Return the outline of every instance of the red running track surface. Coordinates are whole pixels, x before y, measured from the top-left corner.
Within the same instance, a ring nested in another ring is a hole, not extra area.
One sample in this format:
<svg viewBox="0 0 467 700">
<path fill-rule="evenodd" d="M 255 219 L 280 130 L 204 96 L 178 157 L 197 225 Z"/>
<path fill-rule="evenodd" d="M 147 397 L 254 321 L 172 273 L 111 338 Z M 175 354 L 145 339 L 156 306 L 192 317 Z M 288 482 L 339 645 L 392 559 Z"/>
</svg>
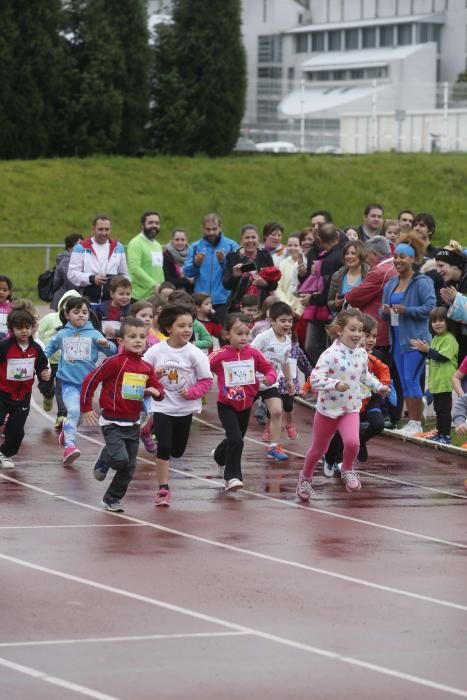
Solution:
<svg viewBox="0 0 467 700">
<path fill-rule="evenodd" d="M 312 413 L 302 406 L 295 409 L 299 440 L 283 443 L 293 453 L 285 464 L 267 461 L 260 428 L 252 416 L 244 452 L 245 491 L 226 495 L 209 453 L 220 437 L 213 395 L 191 434 L 186 456 L 174 461 L 171 479 L 173 505 L 164 511 L 153 507 L 155 480 L 154 457 L 141 450 L 136 477 L 125 500 L 125 514 L 104 513 L 99 505 L 105 485 L 94 480 L 91 471 L 102 440 L 99 430 L 82 432 L 78 443 L 83 455 L 72 467 L 63 468 L 51 416 L 33 407 L 15 471 L 0 471 L 0 574 L 2 601 L 0 616 L 0 697 L 24 700 L 66 700 L 79 697 L 125 700 L 205 698 L 234 700 L 295 698 L 411 700 L 467 697 L 466 641 L 467 589 L 466 493 L 462 490 L 467 466 L 465 458 L 383 437 L 370 442 L 370 458 L 361 471 L 362 491 L 347 495 L 339 478 L 325 479 L 318 468 L 314 482 L 317 494 L 310 506 L 297 504 L 294 493 L 298 473 L 310 440 Z"/>
</svg>

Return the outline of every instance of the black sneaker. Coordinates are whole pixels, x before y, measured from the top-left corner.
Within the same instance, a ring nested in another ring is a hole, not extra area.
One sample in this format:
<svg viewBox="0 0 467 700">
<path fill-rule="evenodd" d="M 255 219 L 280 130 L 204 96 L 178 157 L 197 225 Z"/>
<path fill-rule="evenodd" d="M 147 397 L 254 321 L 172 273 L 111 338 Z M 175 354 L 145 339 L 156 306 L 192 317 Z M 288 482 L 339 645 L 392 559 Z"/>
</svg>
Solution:
<svg viewBox="0 0 467 700">
<path fill-rule="evenodd" d="M 113 512 L 124 512 L 124 509 L 122 505 L 121 501 L 117 500 L 110 502 L 108 502 L 104 500 L 102 500 L 102 505 L 104 506 L 105 510 Z"/>
<path fill-rule="evenodd" d="M 93 473 L 95 479 L 99 481 L 103 481 L 106 477 L 109 467 L 105 462 L 99 458 L 95 464 Z"/>
</svg>

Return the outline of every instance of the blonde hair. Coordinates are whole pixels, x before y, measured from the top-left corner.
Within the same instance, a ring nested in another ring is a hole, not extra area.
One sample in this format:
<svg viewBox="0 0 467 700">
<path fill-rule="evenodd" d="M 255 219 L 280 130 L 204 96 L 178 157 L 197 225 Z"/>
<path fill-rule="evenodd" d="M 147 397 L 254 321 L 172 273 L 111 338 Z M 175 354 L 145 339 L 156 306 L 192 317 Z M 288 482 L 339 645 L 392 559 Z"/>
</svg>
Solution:
<svg viewBox="0 0 467 700">
<path fill-rule="evenodd" d="M 363 324 L 364 322 L 364 317 L 360 310 L 356 309 L 348 309 L 342 311 L 338 313 L 334 320 L 326 327 L 326 331 L 331 339 L 335 339 L 339 335 L 339 331 L 342 331 L 349 322 L 350 320 L 355 319 L 359 321 Z"/>
</svg>

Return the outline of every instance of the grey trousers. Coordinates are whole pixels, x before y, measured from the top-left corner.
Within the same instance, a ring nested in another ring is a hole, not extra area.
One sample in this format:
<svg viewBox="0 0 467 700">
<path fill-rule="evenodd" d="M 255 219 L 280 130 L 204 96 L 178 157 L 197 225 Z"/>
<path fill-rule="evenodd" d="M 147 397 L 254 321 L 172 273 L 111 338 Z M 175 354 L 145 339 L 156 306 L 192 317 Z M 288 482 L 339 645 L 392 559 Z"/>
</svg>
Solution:
<svg viewBox="0 0 467 700">
<path fill-rule="evenodd" d="M 139 424 L 135 424 L 128 426 L 121 426 L 113 423 L 108 425 L 102 426 L 102 430 L 105 441 L 105 447 L 101 450 L 100 459 L 116 472 L 103 498 L 103 500 L 109 503 L 123 498 L 134 475 L 139 444 L 139 434 L 140 428 Z"/>
</svg>

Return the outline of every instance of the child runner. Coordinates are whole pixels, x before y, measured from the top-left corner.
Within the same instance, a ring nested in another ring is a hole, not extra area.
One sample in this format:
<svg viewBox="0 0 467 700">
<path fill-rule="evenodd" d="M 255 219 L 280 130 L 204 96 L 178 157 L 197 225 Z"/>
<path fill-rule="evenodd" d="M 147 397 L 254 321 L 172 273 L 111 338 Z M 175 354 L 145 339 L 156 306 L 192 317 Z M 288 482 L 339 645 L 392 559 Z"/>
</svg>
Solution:
<svg viewBox="0 0 467 700">
<path fill-rule="evenodd" d="M 43 409 L 47 412 L 51 411 L 53 407 L 53 399 L 56 398 L 57 404 L 57 415 L 54 428 L 61 431 L 62 424 L 66 416 L 66 408 L 63 402 L 60 380 L 56 378 L 60 356 L 60 352 L 58 351 L 48 359 L 51 371 L 51 377 L 49 382 L 40 382 L 39 389 L 43 397 Z M 53 311 L 47 314 L 40 319 L 38 329 L 38 340 L 45 347 L 49 340 L 56 335 L 57 331 L 62 325 L 60 318 L 60 312 L 69 298 L 81 296 L 79 292 L 75 290 L 69 290 L 63 294 L 58 303 L 58 311 Z"/>
<path fill-rule="evenodd" d="M 5 275 L 0 275 L 0 341 L 8 334 L 7 317 L 13 307 L 12 302 L 13 285 L 11 279 Z"/>
<path fill-rule="evenodd" d="M 11 457 L 18 453 L 25 434 L 24 427 L 30 408 L 31 393 L 35 374 L 46 382 L 50 377 L 50 371 L 47 360 L 41 347 L 32 337 L 34 320 L 30 313 L 23 307 L 18 306 L 10 311 L 7 318 L 7 329 L 10 335 L 0 342 L 0 426 L 4 426 L 4 440 L 0 454 L 0 467 L 4 469 L 11 469 L 16 467 Z"/>
<path fill-rule="evenodd" d="M 278 301 L 277 297 L 271 295 L 265 299 L 261 307 L 260 313 L 255 316 L 255 321 L 252 326 L 250 332 L 250 342 L 260 333 L 270 328 L 271 326 L 269 318 L 269 309 L 272 304 Z M 259 425 L 266 425 L 266 407 L 264 402 L 260 396 L 257 402 L 255 413 L 255 417 Z M 247 315 L 251 315 L 248 312 Z"/>
<path fill-rule="evenodd" d="M 240 312 L 250 318 L 250 326 L 254 323 L 258 317 L 259 313 L 258 298 L 256 295 L 244 295 L 240 302 Z"/>
<path fill-rule="evenodd" d="M 203 323 L 196 318 L 196 308 L 193 297 L 184 290 L 180 289 L 174 291 L 169 298 L 169 303 L 174 303 L 181 304 L 192 310 L 193 314 L 193 337 L 191 342 L 198 348 L 204 351 L 206 356 L 213 347 L 213 340 L 209 332 Z"/>
<path fill-rule="evenodd" d="M 311 376 L 313 388 L 318 390 L 317 408 L 314 419 L 312 444 L 306 455 L 304 467 L 299 476 L 296 492 L 301 500 L 308 501 L 313 492 L 311 481 L 314 468 L 319 459 L 327 450 L 334 432 L 338 430 L 343 440 L 344 446 L 342 474 L 348 492 L 358 491 L 361 487 L 359 476 L 352 468 L 359 449 L 359 413 L 361 406 L 361 384 L 386 396 L 390 390 L 371 375 L 368 369 L 368 358 L 365 349 L 360 347 L 363 331 L 363 318 L 361 312 L 355 309 L 339 312 L 331 325 L 338 336 L 332 345 L 321 354 Z"/>
<path fill-rule="evenodd" d="M 126 277 L 122 275 L 115 275 L 110 282 L 110 300 L 97 304 L 93 304 L 92 308 L 101 322 L 103 331 L 106 337 L 111 338 L 117 337 L 122 319 L 128 315 L 130 306 L 132 287 L 131 281 Z"/>
<path fill-rule="evenodd" d="M 270 415 L 269 434 L 269 447 L 267 453 L 267 458 L 279 460 L 287 460 L 288 456 L 281 447 L 280 442 L 282 415 L 282 402 L 279 387 L 279 380 L 284 375 L 288 392 L 292 397 L 295 392 L 295 387 L 292 377 L 288 360 L 291 347 L 291 340 L 289 336 L 291 332 L 293 320 L 293 312 L 288 304 L 278 301 L 271 305 L 269 309 L 269 317 L 271 328 L 257 335 L 251 345 L 261 351 L 277 371 L 278 377 L 274 385 L 270 386 L 261 381 L 260 388 L 260 395 L 263 400 Z"/>
<path fill-rule="evenodd" d="M 144 358 L 155 368 L 163 386 L 165 395 L 163 400 L 157 403 L 152 401 L 153 428 L 157 442 L 157 457 L 156 461 L 158 484 L 155 500 L 155 506 L 169 506 L 170 502 L 169 477 L 170 457 L 180 458 L 184 453 L 187 445 L 192 419 L 192 414 L 201 412 L 201 397 L 208 392 L 212 384 L 212 377 L 207 356 L 190 342 L 193 331 L 193 307 L 169 303 L 163 308 L 159 317 L 160 328 L 168 335 L 167 341 L 154 345 L 145 353 Z"/>
<path fill-rule="evenodd" d="M 243 439 L 247 429 L 252 405 L 258 392 L 259 383 L 255 372 L 261 373 L 265 378 L 263 382 L 267 387 L 276 383 L 277 373 L 261 352 L 248 344 L 249 332 L 249 317 L 235 312 L 227 316 L 225 324 L 225 336 L 228 344 L 209 356 L 211 370 L 217 376 L 218 386 L 218 395 L 217 406 L 219 418 L 225 430 L 225 437 L 211 453 L 217 464 L 224 467 L 225 491 L 233 491 L 243 488 L 243 479 L 241 467 L 241 459 L 244 443 Z"/>
<path fill-rule="evenodd" d="M 197 319 L 205 328 L 212 338 L 215 337 L 222 340 L 223 327 L 222 324 L 217 323 L 212 320 L 212 317 L 215 313 L 212 304 L 212 300 L 209 294 L 201 292 L 193 293 L 193 301 L 195 305 Z M 207 349 L 210 353 L 213 349 L 213 345 Z"/>
<path fill-rule="evenodd" d="M 90 304 L 88 300 L 82 297 L 67 299 L 64 309 L 60 314 L 64 327 L 58 331 L 56 335 L 49 340 L 45 349 L 47 359 L 60 349 L 59 366 L 57 372 L 57 376 L 61 383 L 63 400 L 67 410 L 67 418 L 63 421 L 62 428 L 58 440 L 60 445 L 64 447 L 63 464 L 68 466 L 80 456 L 80 452 L 75 445 L 77 427 L 80 415 L 80 393 L 82 384 L 85 377 L 90 371 L 95 369 L 99 352 L 103 352 L 109 356 L 116 353 L 116 345 L 105 339 L 100 331 L 95 327 L 99 324 L 95 315 L 91 315 L 96 325 L 90 320 Z"/>
<path fill-rule="evenodd" d="M 382 413 L 382 397 L 376 394 L 372 394 L 366 387 L 362 387 L 362 405 L 360 411 L 360 445 L 357 457 L 359 461 L 366 462 L 368 458 L 367 441 L 384 431 L 384 417 Z M 376 343 L 378 324 L 377 320 L 368 314 L 363 314 L 363 336 L 361 344 L 368 354 L 368 369 L 381 383 L 389 388 L 391 379 L 389 367 L 371 353 Z M 323 461 L 323 471 L 325 477 L 341 476 L 343 445 L 340 433 L 336 432 L 331 441 Z"/>
<path fill-rule="evenodd" d="M 459 349 L 459 345 L 454 335 L 451 331 L 452 327 L 451 322 L 447 319 L 447 307 L 436 307 L 429 313 L 429 327 L 433 337 L 430 347 L 426 341 L 415 339 L 411 339 L 411 347 L 425 354 L 428 360 L 428 388 L 433 397 L 433 404 L 436 417 L 436 430 L 434 434 L 423 436 L 427 439 L 440 444 L 451 444 L 452 381 L 457 369 L 457 360 Z"/>
<path fill-rule="evenodd" d="M 81 409 L 86 425 L 101 425 L 105 443 L 94 468 L 94 476 L 99 482 L 104 480 L 110 467 L 116 471 L 112 481 L 105 493 L 102 502 L 106 510 L 123 513 L 122 500 L 134 475 L 138 450 L 140 427 L 140 414 L 143 398 L 148 395 L 158 402 L 164 395 L 163 389 L 151 365 L 141 358 L 146 349 L 146 332 L 143 320 L 129 317 L 121 324 L 121 352 L 105 360 L 100 366 L 85 377 L 81 391 Z M 95 391 L 101 382 L 102 388 L 99 401 L 102 413 L 99 418 L 92 408 L 92 401 Z"/>
</svg>

